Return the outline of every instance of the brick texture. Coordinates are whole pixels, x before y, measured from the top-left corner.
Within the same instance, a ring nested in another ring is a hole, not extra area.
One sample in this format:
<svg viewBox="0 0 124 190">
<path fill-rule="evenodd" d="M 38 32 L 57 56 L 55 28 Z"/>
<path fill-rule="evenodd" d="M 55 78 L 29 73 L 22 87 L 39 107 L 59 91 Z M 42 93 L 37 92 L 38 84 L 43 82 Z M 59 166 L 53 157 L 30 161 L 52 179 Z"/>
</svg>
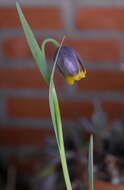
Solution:
<svg viewBox="0 0 124 190">
<path fill-rule="evenodd" d="M 90 101 L 76 100 L 74 101 L 65 101 L 61 102 L 63 101 L 60 102 L 60 106 L 62 114 L 62 118 L 65 119 L 72 119 L 77 120 L 79 118 L 83 117 L 83 116 L 87 118 L 90 118 L 93 112 L 93 106 L 91 102 Z"/>
<path fill-rule="evenodd" d="M 101 180 L 102 181 L 98 180 L 94 180 L 94 188 L 97 190 L 101 188 L 102 186 L 102 190 L 106 190 L 107 189 L 112 190 L 116 190 L 117 187 L 115 185 L 108 183 L 105 182 Z M 123 190 L 124 186 L 123 188 L 123 185 L 120 185 L 118 186 L 119 190 Z"/>
<path fill-rule="evenodd" d="M 26 7 L 22 8 L 23 12 L 29 23 L 33 29 L 50 29 L 59 30 L 63 28 L 63 22 L 61 16 L 61 11 L 58 9 L 54 7 L 35 7 L 25 8 Z M 0 8 L 0 28 L 18 28 L 21 26 L 20 23 L 18 15 L 15 7 L 13 8 L 8 8 L 4 7 L 6 8 Z"/>
<path fill-rule="evenodd" d="M 40 99 L 22 98 L 9 98 L 8 103 L 8 113 L 10 117 L 21 118 L 50 118 L 49 108 L 48 101 L 47 99 Z M 78 101 L 60 101 L 60 105 L 63 119 L 76 119 L 83 116 L 83 115 L 89 118 L 91 115 L 93 111 L 93 107 L 91 103 L 86 101 L 86 102 L 76 100 Z"/>
<path fill-rule="evenodd" d="M 46 99 L 41 99 L 25 98 L 9 98 L 8 103 L 8 112 L 9 116 L 17 118 L 48 118 L 50 117 L 49 108 L 48 100 Z"/>
<path fill-rule="evenodd" d="M 104 101 L 102 104 L 103 111 L 104 111 L 109 115 L 109 119 L 111 120 L 116 119 L 123 119 L 124 117 L 124 103 L 111 101 Z"/>
<path fill-rule="evenodd" d="M 5 41 L 4 42 L 3 47 L 5 55 L 6 56 L 9 58 L 14 59 L 27 58 L 32 57 L 30 49 L 29 50 L 28 45 L 26 39 L 23 37 L 15 37 L 8 39 Z"/>
<path fill-rule="evenodd" d="M 84 79 L 78 82 L 78 88 L 83 91 L 85 90 L 88 91 L 104 91 L 102 92 L 106 91 L 117 92 L 115 91 L 124 92 L 124 72 L 120 71 L 116 72 L 118 71 L 87 71 L 87 77 Z"/>
<path fill-rule="evenodd" d="M 19 0 L 23 12 L 35 35 L 40 46 L 44 38 L 54 38 L 60 41 L 64 35 L 67 35 L 63 44 L 74 48 L 78 51 L 85 63 L 88 69 L 86 78 L 78 82 L 76 86 L 68 88 L 60 74 L 59 75 L 56 69 L 55 77 L 55 81 L 59 94 L 63 93 L 59 100 L 62 118 L 66 124 L 68 120 L 75 122 L 80 118 L 86 117 L 89 121 L 94 111 L 94 101 L 98 101 L 100 103 L 103 110 L 107 115 L 110 122 L 112 122 L 116 119 L 124 119 L 124 69 L 124 39 L 123 35 L 124 27 L 124 5 L 121 0 L 116 2 L 107 1 L 100 3 L 96 1 L 88 1 L 88 6 L 86 6 L 87 2 L 76 1 L 76 6 L 73 0 L 63 1 L 52 1 L 42 1 L 36 2 L 32 0 L 32 4 L 28 6 L 29 2 Z M 23 147 L 31 148 L 43 147 L 46 142 L 46 138 L 54 134 L 47 126 L 43 126 L 43 128 L 36 128 L 31 125 L 35 122 L 38 123 L 40 119 L 42 125 L 44 120 L 51 120 L 48 98 L 48 89 L 34 62 L 34 66 L 28 62 L 33 59 L 25 38 L 24 35 L 15 5 L 11 1 L 9 4 L 1 2 L 0 13 L 0 58 L 1 56 L 0 68 L 0 151 L 5 147 L 9 150 L 20 148 L 23 150 Z M 26 169 L 26 171 L 41 162 L 40 158 L 35 160 L 35 158 L 27 161 L 16 163 L 22 169 Z M 54 45 L 49 43 L 46 47 L 46 56 L 50 63 L 55 53 L 56 49 Z M 82 98 L 77 98 L 83 94 L 84 92 L 86 99 Z M 24 126 L 18 127 L 26 121 Z M 16 122 L 16 126 L 12 125 Z M 6 124 L 8 126 L 2 126 Z"/>
<path fill-rule="evenodd" d="M 54 133 L 52 129 L 35 129 L 23 127 L 22 128 L 14 127 L 10 127 L 12 128 L 5 126 L 7 127 L 2 127 L 1 125 L 0 130 L 0 146 L 18 147 L 21 146 L 21 147 L 26 146 L 32 146 L 36 147 L 39 146 L 39 147 L 44 145 L 45 143 L 46 137 L 53 135 Z"/>
<path fill-rule="evenodd" d="M 66 44 L 73 47 L 79 52 L 82 57 L 88 61 L 115 61 L 120 60 L 120 42 L 116 39 L 72 39 L 65 41 L 65 45 Z"/>
<path fill-rule="evenodd" d="M 3 48 L 5 56 L 12 59 L 20 59 L 24 58 L 22 59 L 32 58 L 31 52 L 28 46 L 26 39 L 24 37 L 20 36 L 21 37 L 13 37 L 4 41 L 3 44 Z M 55 53 L 56 49 L 56 48 L 53 44 L 49 43 L 46 44 L 45 52 L 48 59 L 52 59 Z M 37 39 L 37 40 L 39 44 L 40 47 L 41 45 L 41 44 L 44 39 Z"/>
<path fill-rule="evenodd" d="M 115 39 L 72 39 L 66 39 L 64 43 L 64 45 L 72 46 L 74 48 L 79 52 L 82 57 L 88 61 L 119 61 L 120 59 L 120 44 L 119 40 Z M 4 51 L 6 56 L 10 58 L 16 59 L 23 58 L 30 58 L 31 56 L 30 50 L 29 49 L 27 45 L 27 43 L 25 39 L 21 37 L 19 38 L 12 38 L 7 40 L 4 44 Z M 52 58 L 54 56 L 56 49 L 53 44 L 49 44 L 45 47 L 47 48 L 46 50 L 47 56 L 48 58 Z M 40 45 L 42 40 L 39 39 Z"/>
<path fill-rule="evenodd" d="M 47 89 L 48 87 L 40 73 L 37 68 L 1 68 L 0 71 L 0 88 L 3 89 L 8 89 L 6 88 L 13 89 L 11 88 L 16 89 Z M 55 83 L 58 88 L 61 88 L 62 86 L 62 82 L 64 79 L 63 80 L 59 72 L 55 73 Z"/>
<path fill-rule="evenodd" d="M 78 10 L 77 9 L 76 22 L 76 26 L 80 29 L 86 30 L 87 29 L 103 30 L 107 29 L 106 30 L 114 29 L 112 30 L 124 30 L 124 24 L 123 20 L 124 14 L 124 7 L 89 7 L 83 7 Z"/>
<path fill-rule="evenodd" d="M 33 118 L 38 119 L 36 118 L 50 119 L 50 116 L 48 104 L 48 100 L 46 99 L 41 99 L 17 98 L 10 98 L 8 101 L 8 113 L 10 117 L 15 118 Z M 86 117 L 86 118 L 90 119 L 91 115 L 93 114 L 94 108 L 92 103 L 88 101 L 82 101 L 77 100 L 73 101 L 60 101 L 60 105 L 62 117 L 62 119 L 69 119 L 74 120 L 78 119 L 82 117 Z M 106 101 L 102 103 L 103 112 L 104 110 L 107 114 L 109 119 L 111 120 L 115 119 L 120 118 L 124 115 L 124 104 L 122 103 L 110 101 Z"/>
</svg>

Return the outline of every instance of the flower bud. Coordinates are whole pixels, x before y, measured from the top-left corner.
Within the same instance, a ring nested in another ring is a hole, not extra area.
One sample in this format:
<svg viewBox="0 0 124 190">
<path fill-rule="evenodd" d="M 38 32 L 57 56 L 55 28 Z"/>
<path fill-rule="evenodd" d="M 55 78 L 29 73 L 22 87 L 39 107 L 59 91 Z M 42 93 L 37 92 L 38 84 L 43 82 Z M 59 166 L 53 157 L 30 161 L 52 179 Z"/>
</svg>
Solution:
<svg viewBox="0 0 124 190">
<path fill-rule="evenodd" d="M 60 71 L 66 80 L 71 86 L 72 84 L 73 86 L 74 82 L 86 77 L 86 71 L 84 67 L 83 62 L 80 57 L 78 53 L 72 48 L 67 46 L 62 46 L 59 53 L 57 61 L 57 65 Z"/>
</svg>

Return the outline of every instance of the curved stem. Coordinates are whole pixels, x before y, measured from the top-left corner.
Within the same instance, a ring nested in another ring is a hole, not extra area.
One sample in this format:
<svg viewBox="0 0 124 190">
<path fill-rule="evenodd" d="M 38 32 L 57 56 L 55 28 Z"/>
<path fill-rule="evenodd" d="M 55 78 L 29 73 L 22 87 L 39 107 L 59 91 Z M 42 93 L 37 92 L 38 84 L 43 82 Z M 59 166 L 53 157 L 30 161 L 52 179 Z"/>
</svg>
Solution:
<svg viewBox="0 0 124 190">
<path fill-rule="evenodd" d="M 58 49 L 57 55 L 55 60 L 51 74 L 50 80 L 49 82 L 49 97 L 50 107 L 51 115 L 53 120 L 53 124 L 57 141 L 58 147 L 59 150 L 61 163 L 64 177 L 65 181 L 65 183 L 67 190 L 72 190 L 71 182 L 70 179 L 67 164 L 65 151 L 64 142 L 62 127 L 61 120 L 60 111 L 59 107 L 58 100 L 56 92 L 54 85 L 53 79 L 54 77 L 54 73 L 56 64 L 60 49 L 61 49 L 62 44 L 64 40 L 64 37 L 60 45 L 57 41 L 56 41 L 53 39 L 47 39 L 43 41 L 41 48 L 42 52 L 43 52 L 44 58 L 46 58 L 45 51 L 45 47 L 48 42 L 53 43 Z M 51 91 L 53 94 L 50 93 Z M 52 100 L 51 98 L 52 96 Z"/>
<path fill-rule="evenodd" d="M 61 44 L 55 40 L 51 38 L 47 38 L 49 39 L 46 39 L 42 42 L 41 46 L 41 50 L 44 57 L 44 59 L 46 59 L 45 48 L 45 47 L 47 43 L 51 43 L 57 47 L 58 49 L 61 45 Z M 49 86 L 50 83 L 50 77 L 49 77 L 48 81 L 47 82 Z M 48 68 L 49 74 L 49 75 L 50 76 L 50 72 Z M 47 63 L 47 62 L 46 61 L 46 63 Z"/>
<path fill-rule="evenodd" d="M 47 38 L 49 39 L 46 39 L 42 42 L 41 49 L 44 56 L 45 57 L 46 56 L 45 53 L 45 47 L 47 43 L 53 43 L 53 45 L 55 45 L 58 49 L 60 47 L 60 43 L 55 40 L 51 38 Z"/>
</svg>

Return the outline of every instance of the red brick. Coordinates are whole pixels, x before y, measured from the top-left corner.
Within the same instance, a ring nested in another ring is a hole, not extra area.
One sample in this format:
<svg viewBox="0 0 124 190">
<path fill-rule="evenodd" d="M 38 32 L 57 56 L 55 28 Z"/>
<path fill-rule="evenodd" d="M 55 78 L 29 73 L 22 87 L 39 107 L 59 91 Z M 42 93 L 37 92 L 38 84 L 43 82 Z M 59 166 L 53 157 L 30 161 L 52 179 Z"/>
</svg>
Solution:
<svg viewBox="0 0 124 190">
<path fill-rule="evenodd" d="M 7 57 L 16 59 L 23 58 L 30 58 L 31 56 L 31 52 L 28 46 L 26 39 L 23 37 L 12 37 L 14 38 L 7 39 L 4 43 L 3 45 L 5 57 L 6 55 Z"/>
<path fill-rule="evenodd" d="M 116 61 L 120 60 L 120 49 L 121 51 L 120 42 L 118 40 L 114 39 L 68 39 L 70 40 L 66 40 L 64 44 L 74 47 L 80 54 L 82 57 L 83 58 L 87 60 L 85 61 Z"/>
<path fill-rule="evenodd" d="M 116 61 L 120 60 L 120 49 L 121 51 L 120 42 L 116 39 L 68 39 L 64 41 L 64 45 L 72 46 L 74 48 L 80 53 L 80 55 L 88 61 Z M 29 49 L 26 41 L 24 37 L 16 37 L 9 39 L 3 44 L 5 55 L 10 58 L 18 59 L 23 58 L 31 58 L 31 53 Z M 56 50 L 56 47 L 52 44 L 48 43 L 48 44 L 46 47 L 47 58 L 50 59 L 52 58 Z M 39 44 L 41 44 L 42 39 L 38 39 Z"/>
<path fill-rule="evenodd" d="M 16 118 L 16 117 L 19 118 L 50 118 L 50 116 L 48 100 L 46 99 L 24 98 L 9 98 L 8 103 L 8 112 L 9 116 Z"/>
<path fill-rule="evenodd" d="M 50 119 L 50 115 L 48 101 L 47 99 L 40 99 L 22 98 L 9 98 L 8 103 L 8 115 L 12 118 L 33 118 L 38 119 L 36 118 Z M 75 100 L 73 101 L 60 101 L 60 105 L 62 117 L 62 120 L 65 119 L 77 120 L 78 118 L 85 117 L 89 119 L 90 119 L 91 116 L 94 110 L 93 104 L 92 103 L 88 101 L 83 101 Z M 124 107 L 123 103 L 110 101 L 103 101 L 102 104 L 103 112 L 104 110 L 107 114 L 109 119 L 111 120 L 119 118 L 123 118 L 124 112 Z"/>
<path fill-rule="evenodd" d="M 17 36 L 19 37 L 14 37 L 6 40 L 3 44 L 3 47 L 5 56 L 6 56 L 12 59 L 28 58 L 32 58 L 31 52 L 28 46 L 27 42 L 25 38 L 21 36 Z M 54 54 L 55 54 L 56 48 L 53 44 L 49 43 L 46 45 L 45 54 L 46 52 L 46 57 L 49 59 L 53 58 Z M 40 47 L 41 45 L 41 44 L 44 39 L 37 39 L 37 40 L 39 44 Z"/>
<path fill-rule="evenodd" d="M 50 120 L 50 114 L 48 100 L 46 99 L 40 99 L 22 98 L 9 98 L 8 103 L 8 113 L 10 117 L 17 118 L 43 118 L 47 119 L 48 117 Z M 88 118 L 90 117 L 93 111 L 93 106 L 90 102 L 86 101 L 60 101 L 60 106 L 62 115 L 62 119 L 76 119 L 80 117 L 85 116 Z"/>
<path fill-rule="evenodd" d="M 31 28 L 36 29 L 51 29 L 58 30 L 63 28 L 63 22 L 61 17 L 61 13 L 60 9 L 59 9 L 55 7 L 23 7 L 22 10 L 31 27 Z M 9 8 L 1 7 L 0 10 L 0 28 L 20 28 L 20 23 L 18 15 L 16 8 Z"/>
<path fill-rule="evenodd" d="M 118 71 L 89 71 L 88 69 L 87 73 L 87 77 L 84 79 L 78 82 L 78 88 L 83 91 L 110 91 L 117 92 L 115 91 L 123 92 L 124 90 L 124 72 Z"/>
<path fill-rule="evenodd" d="M 46 163 L 46 158 L 45 160 L 43 155 L 42 157 L 38 155 L 38 157 L 37 154 L 35 157 L 34 155 L 34 159 L 32 155 L 32 158 L 29 158 L 28 156 L 23 159 L 21 158 L 20 160 L 15 162 L 14 164 L 20 173 L 21 171 L 22 175 L 23 173 L 29 176 L 36 176 L 35 173 L 39 167 L 42 168 L 40 167 L 44 167 L 44 163 Z M 50 156 L 49 159 L 50 161 Z"/>
<path fill-rule="evenodd" d="M 53 135 L 54 133 L 52 129 L 37 129 L 22 127 L 23 128 L 13 127 L 0 127 L 0 146 L 15 146 L 13 147 L 19 146 L 25 147 L 23 146 L 43 146 L 45 142 L 46 137 Z"/>
<path fill-rule="evenodd" d="M 123 20 L 124 14 L 124 7 L 89 7 L 83 7 L 77 10 L 76 19 L 76 25 L 78 29 L 87 30 L 93 30 L 91 29 L 98 30 L 100 29 L 104 30 L 106 29 L 124 30 L 124 24 Z"/>
<path fill-rule="evenodd" d="M 47 85 L 43 79 L 40 73 L 37 68 L 5 68 L 1 68 L 0 71 L 0 88 L 6 89 L 5 88 L 27 89 L 44 89 L 48 88 Z M 55 83 L 57 87 L 61 88 L 62 86 L 62 82 L 64 79 L 62 80 L 60 73 L 56 72 L 58 73 L 55 73 Z"/>
<path fill-rule="evenodd" d="M 114 190 L 118 189 L 119 190 L 123 190 L 124 186 L 123 188 L 123 185 L 114 185 L 110 183 L 100 180 L 95 180 L 94 183 L 94 189 L 97 190 L 101 189 L 104 190 Z"/>
<path fill-rule="evenodd" d="M 119 119 L 123 119 L 124 117 L 124 104 L 120 102 L 112 101 L 106 101 L 102 102 L 102 107 L 104 112 L 106 112 L 110 120 Z"/>
<path fill-rule="evenodd" d="M 60 102 L 61 110 L 62 114 L 62 118 L 67 119 L 72 119 L 77 120 L 79 118 L 83 117 L 83 116 L 87 118 L 90 118 L 93 112 L 93 104 L 91 102 L 82 100 L 83 101 L 79 100 L 73 100 L 75 101 L 71 100 L 73 101 L 68 100 L 70 101 L 64 101 Z"/>
</svg>

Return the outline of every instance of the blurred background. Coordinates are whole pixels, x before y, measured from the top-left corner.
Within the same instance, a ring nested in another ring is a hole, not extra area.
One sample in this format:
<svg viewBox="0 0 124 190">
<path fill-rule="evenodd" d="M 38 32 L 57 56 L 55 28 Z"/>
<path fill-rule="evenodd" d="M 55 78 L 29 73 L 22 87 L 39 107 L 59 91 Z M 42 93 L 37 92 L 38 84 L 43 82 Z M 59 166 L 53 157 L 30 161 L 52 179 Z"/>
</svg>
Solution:
<svg viewBox="0 0 124 190">
<path fill-rule="evenodd" d="M 77 174 L 76 177 L 72 175 L 72 180 L 74 178 L 73 189 L 80 189 L 80 183 L 83 183 L 84 190 L 87 185 L 85 177 L 86 159 L 81 159 L 86 157 L 86 147 L 82 145 L 87 144 L 90 131 L 95 128 L 95 150 L 98 160 L 96 158 L 94 169 L 95 167 L 96 176 L 103 176 L 100 178 L 114 184 L 119 185 L 124 183 L 124 147 L 124 49 L 124 0 L 113 0 L 54 0 L 18 0 L 27 19 L 40 45 L 43 39 L 48 38 L 54 38 L 60 42 L 65 34 L 66 38 L 63 44 L 75 48 L 80 54 L 85 63 L 87 71 L 87 78 L 78 82 L 73 86 L 69 86 L 58 72 L 56 72 L 55 81 L 60 102 L 65 139 L 67 139 L 67 150 L 72 153 L 68 159 L 70 159 L 70 169 L 74 162 L 79 167 L 83 161 L 83 167 L 79 168 L 78 172 L 72 169 L 71 174 Z M 23 33 L 15 6 L 16 0 L 0 0 L 0 179 L 0 190 L 10 190 L 27 189 L 38 190 L 40 189 L 51 190 L 56 188 L 55 181 L 62 181 L 64 178 L 58 175 L 61 174 L 56 148 L 56 144 L 49 110 L 48 97 L 48 89 L 39 72 L 35 65 Z M 48 44 L 46 50 L 48 59 L 52 66 L 52 58 L 56 50 L 53 45 Z M 98 169 L 106 166 L 108 179 L 105 178 L 105 171 L 100 175 Z M 81 160 L 75 160 L 75 153 L 79 153 Z M 80 181 L 79 179 L 81 172 L 84 171 Z M 57 189 L 65 189 L 61 185 Z M 109 169 L 108 164 L 112 165 Z M 119 170 L 123 167 L 123 171 Z M 114 174 L 110 170 L 115 171 Z M 59 177 L 56 177 L 56 172 Z M 104 162 L 104 165 L 100 165 Z"/>
</svg>

